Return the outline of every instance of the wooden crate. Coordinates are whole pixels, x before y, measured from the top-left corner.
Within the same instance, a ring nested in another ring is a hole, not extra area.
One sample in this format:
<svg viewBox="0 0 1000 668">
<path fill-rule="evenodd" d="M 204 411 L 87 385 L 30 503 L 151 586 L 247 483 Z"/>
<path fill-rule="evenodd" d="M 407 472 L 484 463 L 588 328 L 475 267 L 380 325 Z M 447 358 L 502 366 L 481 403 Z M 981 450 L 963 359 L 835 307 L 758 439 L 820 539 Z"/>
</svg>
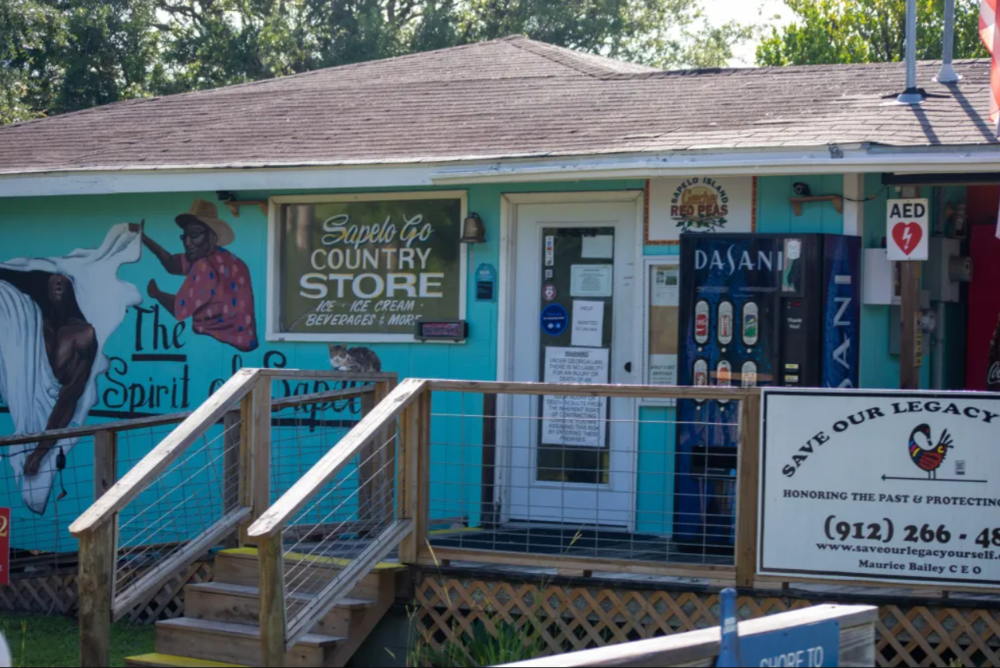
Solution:
<svg viewBox="0 0 1000 668">
<path fill-rule="evenodd" d="M 423 641 L 437 651 L 447 642 L 464 643 L 478 621 L 492 636 L 503 622 L 536 634 L 545 654 L 553 654 L 705 628 L 718 625 L 719 603 L 718 594 L 705 591 L 634 590 L 594 586 L 454 577 L 424 573 L 416 586 L 416 627 Z M 876 657 L 878 666 L 950 666 L 1000 666 L 1000 610 L 971 607 L 949 607 L 946 601 L 939 605 L 879 604 L 880 620 L 876 627 Z M 819 598 L 810 599 L 744 595 L 738 598 L 739 615 L 745 620 L 826 602 Z"/>
<path fill-rule="evenodd" d="M 0 587 L 0 611 L 54 615 L 75 616 L 78 608 L 77 576 L 74 567 L 62 569 L 58 572 L 40 575 L 19 575 L 12 578 L 9 586 Z M 184 616 L 184 589 L 185 585 L 211 581 L 214 569 L 213 561 L 201 560 L 195 562 L 169 580 L 165 585 L 141 602 L 123 618 L 133 623 L 151 624 L 160 619 L 168 619 Z"/>
</svg>

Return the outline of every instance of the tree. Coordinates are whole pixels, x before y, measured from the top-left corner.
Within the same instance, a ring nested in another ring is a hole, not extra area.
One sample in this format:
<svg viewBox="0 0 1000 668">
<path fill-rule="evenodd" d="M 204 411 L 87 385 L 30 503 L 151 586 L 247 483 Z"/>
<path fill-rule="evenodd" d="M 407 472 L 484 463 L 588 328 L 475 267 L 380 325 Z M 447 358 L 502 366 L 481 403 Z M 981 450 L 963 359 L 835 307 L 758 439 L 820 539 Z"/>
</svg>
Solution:
<svg viewBox="0 0 1000 668">
<path fill-rule="evenodd" d="M 785 0 L 785 4 L 795 13 L 797 21 L 780 29 L 772 28 L 770 35 L 763 39 L 756 52 L 758 65 L 775 66 L 832 63 L 895 62 L 905 59 L 905 34 L 906 0 Z M 941 59 L 944 28 L 944 0 L 917 0 L 917 59 Z M 956 58 L 984 57 L 988 55 L 981 43 L 978 32 L 979 0 L 955 0 L 956 11 L 954 53 Z"/>
<path fill-rule="evenodd" d="M 661 67 L 725 65 L 735 44 L 749 37 L 749 30 L 732 23 L 711 28 L 705 21 L 698 0 L 0 0 L 0 124 L 76 110 L 132 97 L 175 93 L 271 78 L 318 69 L 458 45 L 520 33 L 556 45 Z"/>
</svg>

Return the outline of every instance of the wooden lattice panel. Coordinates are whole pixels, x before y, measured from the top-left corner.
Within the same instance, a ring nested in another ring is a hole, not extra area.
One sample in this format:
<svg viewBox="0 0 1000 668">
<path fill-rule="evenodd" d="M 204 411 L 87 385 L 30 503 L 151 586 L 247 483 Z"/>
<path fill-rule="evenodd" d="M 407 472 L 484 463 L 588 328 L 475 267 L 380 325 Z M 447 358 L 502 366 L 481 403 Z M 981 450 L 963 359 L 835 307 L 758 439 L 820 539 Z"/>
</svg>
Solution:
<svg viewBox="0 0 1000 668">
<path fill-rule="evenodd" d="M 45 575 L 34 577 L 15 577 L 8 586 L 0 586 L 0 611 L 71 616 L 77 614 L 78 604 L 77 577 L 74 572 L 55 575 Z M 177 575 L 133 609 L 125 618 L 134 623 L 151 624 L 160 619 L 167 619 L 184 616 L 184 599 L 183 590 L 186 585 L 212 580 L 213 563 L 209 561 L 199 561 L 188 567 L 184 572 Z"/>
<path fill-rule="evenodd" d="M 647 591 L 471 579 L 459 579 L 425 575 L 416 587 L 417 627 L 424 642 L 437 651 L 446 641 L 461 642 L 471 636 L 478 621 L 494 636 L 501 621 L 536 633 L 546 655 L 718 626 L 719 603 L 717 594 L 702 592 Z M 876 654 L 878 666 L 1000 666 L 1000 610 L 887 604 L 880 606 L 880 620 L 876 627 Z M 739 615 L 745 620 L 802 608 L 824 601 L 756 596 L 738 597 Z"/>
</svg>

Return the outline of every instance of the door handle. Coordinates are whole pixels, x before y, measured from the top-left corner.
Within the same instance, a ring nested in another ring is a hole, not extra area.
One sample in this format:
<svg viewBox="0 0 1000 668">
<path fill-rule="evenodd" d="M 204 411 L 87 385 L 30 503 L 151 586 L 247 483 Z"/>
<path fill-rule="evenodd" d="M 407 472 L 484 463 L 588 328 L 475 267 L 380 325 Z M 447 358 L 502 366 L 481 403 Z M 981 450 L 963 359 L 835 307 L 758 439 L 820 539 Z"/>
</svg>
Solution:
<svg viewBox="0 0 1000 668">
<path fill-rule="evenodd" d="M 631 373 L 632 369 L 632 364 L 631 362 L 627 362 L 626 364 L 625 362 L 624 368 L 625 372 Z"/>
</svg>

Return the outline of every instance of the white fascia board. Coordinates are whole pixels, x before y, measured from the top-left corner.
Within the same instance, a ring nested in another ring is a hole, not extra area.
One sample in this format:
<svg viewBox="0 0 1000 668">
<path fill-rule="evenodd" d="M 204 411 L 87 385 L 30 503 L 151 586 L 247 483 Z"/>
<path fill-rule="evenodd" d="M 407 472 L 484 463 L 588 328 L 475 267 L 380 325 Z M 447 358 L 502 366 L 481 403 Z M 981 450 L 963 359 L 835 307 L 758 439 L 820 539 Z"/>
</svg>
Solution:
<svg viewBox="0 0 1000 668">
<path fill-rule="evenodd" d="M 832 148 L 827 145 L 766 150 L 701 148 L 658 154 L 620 154 L 597 156 L 497 160 L 491 158 L 432 163 L 319 166 L 279 168 L 167 169 L 51 172 L 0 176 L 0 198 L 42 196 L 180 192 L 231 191 L 332 190 L 471 185 L 481 183 L 516 183 L 567 180 L 640 179 L 681 175 L 792 175 L 872 172 L 921 173 L 1000 171 L 1000 146 L 898 148 L 853 144 Z"/>
<path fill-rule="evenodd" d="M 442 168 L 433 175 L 433 182 L 437 185 L 594 179 L 638 179 L 673 176 L 730 175 L 790 175 L 870 172 L 923 173 L 955 173 L 1000 170 L 1000 147 L 989 146 L 982 149 L 954 147 L 950 150 L 871 150 L 864 147 L 840 149 L 842 157 L 833 157 L 828 148 L 799 151 L 682 153 L 661 156 L 619 157 L 527 163 L 495 163 L 485 168 L 473 169 L 469 166 Z"/>
<path fill-rule="evenodd" d="M 328 190 L 367 188 L 433 186 L 432 175 L 441 169 L 440 165 L 395 165 L 389 166 L 314 167 L 310 168 L 256 169 L 88 171 L 15 175 L 0 175 L 0 198 L 67 195 L 102 195 L 106 194 L 229 191 Z"/>
</svg>

